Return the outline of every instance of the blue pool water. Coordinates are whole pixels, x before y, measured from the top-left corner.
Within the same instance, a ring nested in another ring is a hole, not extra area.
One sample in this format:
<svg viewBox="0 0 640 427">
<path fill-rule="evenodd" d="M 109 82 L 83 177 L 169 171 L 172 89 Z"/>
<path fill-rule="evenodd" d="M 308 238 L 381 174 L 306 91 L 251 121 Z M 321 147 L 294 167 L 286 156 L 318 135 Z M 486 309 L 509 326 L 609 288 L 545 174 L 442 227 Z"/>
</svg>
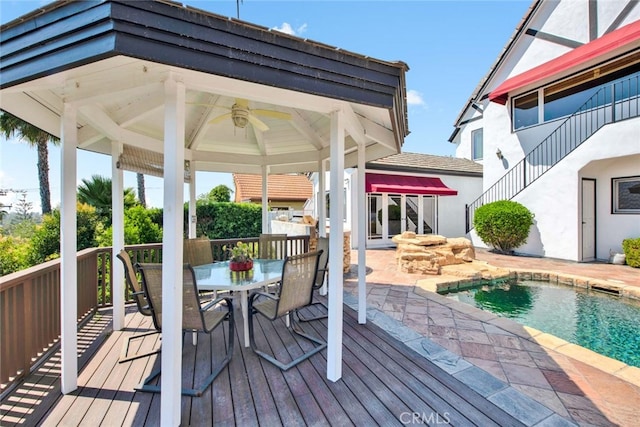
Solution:
<svg viewBox="0 0 640 427">
<path fill-rule="evenodd" d="M 448 297 L 474 306 L 558 337 L 630 365 L 640 367 L 640 302 L 595 291 L 590 291 L 569 286 L 536 281 L 522 281 L 524 282 L 489 285 L 445 295 Z"/>
</svg>

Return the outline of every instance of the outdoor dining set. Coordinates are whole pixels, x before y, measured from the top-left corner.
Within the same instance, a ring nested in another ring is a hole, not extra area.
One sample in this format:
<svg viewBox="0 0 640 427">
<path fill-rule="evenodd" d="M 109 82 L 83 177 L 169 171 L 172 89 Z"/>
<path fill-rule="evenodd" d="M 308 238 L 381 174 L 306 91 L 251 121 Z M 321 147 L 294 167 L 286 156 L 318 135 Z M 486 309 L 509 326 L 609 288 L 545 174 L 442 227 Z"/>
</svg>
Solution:
<svg viewBox="0 0 640 427">
<path fill-rule="evenodd" d="M 211 373 L 192 389 L 182 388 L 182 395 L 201 396 L 233 357 L 235 331 L 234 302 L 240 304 L 244 329 L 243 345 L 252 349 L 258 356 L 285 371 L 326 348 L 327 344 L 322 338 L 304 332 L 298 323 L 326 318 L 326 309 L 319 315 L 313 316 L 299 312 L 306 307 L 325 304 L 314 299 L 314 293 L 324 285 L 328 263 L 328 239 L 319 236 L 315 250 L 288 256 L 286 234 L 261 234 L 255 255 L 250 253 L 243 256 L 252 262 L 239 271 L 232 258 L 225 261 L 215 261 L 210 240 L 206 238 L 185 239 L 183 248 L 184 260 L 182 279 L 182 322 L 183 338 L 191 331 L 195 346 L 198 333 L 211 333 L 226 322 L 228 330 L 226 341 L 220 343 L 221 348 L 227 349 L 223 359 L 211 369 Z M 124 265 L 125 281 L 139 312 L 152 318 L 154 329 L 128 337 L 125 341 L 120 359 L 121 363 L 160 353 L 161 347 L 156 347 L 151 352 L 130 352 L 131 341 L 162 332 L 162 290 L 163 284 L 162 263 L 134 263 L 127 251 L 121 250 L 117 255 Z M 258 348 L 254 335 L 254 322 L 258 314 L 271 321 L 285 319 L 281 323 L 291 333 L 312 343 L 311 349 L 287 362 L 282 362 L 267 350 Z M 149 392 L 160 392 L 160 369 L 156 369 L 135 390 Z M 226 250 L 232 254 L 232 247 Z"/>
</svg>

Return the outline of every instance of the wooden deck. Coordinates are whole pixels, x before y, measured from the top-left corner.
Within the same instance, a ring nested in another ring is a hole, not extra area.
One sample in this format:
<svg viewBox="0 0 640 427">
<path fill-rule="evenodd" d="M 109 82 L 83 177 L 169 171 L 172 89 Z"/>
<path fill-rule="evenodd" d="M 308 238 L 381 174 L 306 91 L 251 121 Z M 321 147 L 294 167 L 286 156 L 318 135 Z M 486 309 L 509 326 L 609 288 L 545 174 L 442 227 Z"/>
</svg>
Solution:
<svg viewBox="0 0 640 427">
<path fill-rule="evenodd" d="M 284 373 L 242 346 L 241 312 L 236 311 L 236 344 L 233 359 L 203 396 L 195 398 L 182 397 L 182 425 L 200 426 L 207 425 L 400 425 L 412 423 L 495 426 L 520 426 L 520 422 L 435 365 L 370 323 L 359 326 L 355 311 L 344 306 L 343 377 L 335 383 L 326 379 L 326 350 Z M 79 342 L 86 349 L 82 356 L 78 390 L 66 396 L 60 395 L 58 357 L 54 356 L 1 403 L 0 426 L 25 425 L 156 426 L 160 421 L 160 394 L 135 392 L 134 387 L 161 363 L 157 355 L 119 364 L 118 360 L 125 337 L 151 327 L 149 319 L 128 308 L 126 331 L 110 333 L 110 311 L 102 312 L 82 330 Z M 191 338 L 186 339 L 183 350 L 183 385 L 188 386 L 209 373 L 211 362 L 222 359 L 222 330 L 211 336 L 200 334 L 196 348 L 191 343 Z M 280 358 L 296 356 L 310 345 L 292 338 L 282 322 L 272 323 L 260 318 L 260 327 L 256 328 L 258 346 L 272 346 Z M 304 324 L 305 331 L 326 337 L 326 319 Z M 147 350 L 160 343 L 156 335 L 144 339 L 140 347 Z"/>
</svg>

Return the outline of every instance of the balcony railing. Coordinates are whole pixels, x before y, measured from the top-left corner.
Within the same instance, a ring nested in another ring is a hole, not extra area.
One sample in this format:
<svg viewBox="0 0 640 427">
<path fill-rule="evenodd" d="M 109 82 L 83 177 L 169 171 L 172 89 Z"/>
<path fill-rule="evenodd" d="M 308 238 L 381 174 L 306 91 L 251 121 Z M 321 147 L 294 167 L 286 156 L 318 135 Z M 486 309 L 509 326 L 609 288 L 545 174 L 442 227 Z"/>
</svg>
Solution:
<svg viewBox="0 0 640 427">
<path fill-rule="evenodd" d="M 27 375 L 43 360 L 59 346 L 60 332 L 60 260 L 56 259 L 0 278 L 0 396 L 4 395 L 14 384 Z M 84 249 L 77 254 L 77 296 L 78 324 L 85 322 L 100 308 L 112 305 L 112 249 L 108 247 Z M 162 244 L 133 245 L 124 247 L 130 253 L 133 262 L 162 262 Z M 226 249 L 241 240 L 257 249 L 258 237 L 217 240 L 210 240 L 215 260 L 226 260 Z M 309 236 L 288 236 L 288 254 L 306 253 L 309 249 Z M 126 301 L 132 302 L 127 288 Z"/>
<path fill-rule="evenodd" d="M 473 227 L 473 222 L 476 209 L 485 204 L 500 200 L 508 200 L 512 199 L 573 151 L 605 125 L 627 119 L 640 116 L 640 76 L 636 75 L 630 78 L 602 87 L 574 113 L 565 120 L 547 137 L 477 199 L 466 207 L 466 229 L 468 233 Z"/>
</svg>

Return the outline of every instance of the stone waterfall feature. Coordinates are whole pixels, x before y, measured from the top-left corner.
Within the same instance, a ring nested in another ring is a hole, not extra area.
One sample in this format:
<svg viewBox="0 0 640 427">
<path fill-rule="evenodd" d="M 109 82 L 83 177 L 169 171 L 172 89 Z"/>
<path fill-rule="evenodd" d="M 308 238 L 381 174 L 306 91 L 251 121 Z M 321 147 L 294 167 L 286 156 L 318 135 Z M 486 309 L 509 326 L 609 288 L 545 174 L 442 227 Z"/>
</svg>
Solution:
<svg viewBox="0 0 640 427">
<path fill-rule="evenodd" d="M 393 242 L 397 243 L 396 256 L 399 271 L 408 273 L 439 275 L 443 266 L 470 263 L 475 260 L 475 251 L 470 240 L 465 238 L 448 238 L 438 235 L 418 235 L 414 232 L 407 231 L 392 238 Z"/>
</svg>

